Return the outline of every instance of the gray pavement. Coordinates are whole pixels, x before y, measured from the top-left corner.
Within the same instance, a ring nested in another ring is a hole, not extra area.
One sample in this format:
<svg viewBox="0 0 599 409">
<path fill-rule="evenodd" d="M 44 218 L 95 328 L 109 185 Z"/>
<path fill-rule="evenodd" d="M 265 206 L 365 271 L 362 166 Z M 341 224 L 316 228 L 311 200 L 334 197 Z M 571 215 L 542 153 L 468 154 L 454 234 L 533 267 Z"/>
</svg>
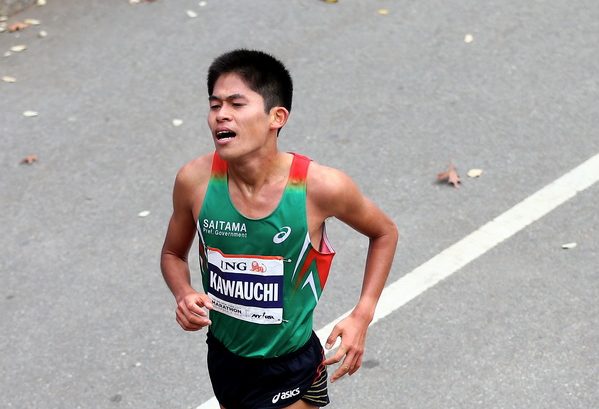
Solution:
<svg viewBox="0 0 599 409">
<path fill-rule="evenodd" d="M 398 223 L 402 237 L 390 281 L 397 279 L 599 151 L 599 5 L 594 1 L 479 2 L 475 1 L 343 1 L 332 5 L 315 0 L 208 1 L 206 7 L 186 0 L 152 2 L 49 0 L 47 6 L 31 8 L 9 19 L 39 18 L 42 24 L 18 33 L 0 33 L 0 76 L 16 77 L 16 83 L 0 82 L 0 249 L 0 408 L 194 408 L 213 396 L 206 372 L 204 335 L 184 333 L 174 321 L 174 302 L 159 273 L 159 254 L 170 211 L 170 193 L 177 168 L 190 159 L 213 148 L 205 124 L 206 107 L 205 70 L 214 56 L 240 46 L 268 50 L 288 64 L 297 86 L 291 120 L 279 139 L 282 149 L 302 152 L 320 162 L 343 169 Z M 330 387 L 333 408 L 598 408 L 599 367 L 599 256 L 599 188 L 596 184 L 370 328 L 364 369 Z M 334 220 L 328 230 L 338 254 L 314 322 L 318 329 L 351 308 L 358 295 L 366 241 Z M 451 160 L 463 176 L 463 186 L 457 190 L 433 182 Z M 471 180 L 464 175 L 469 168 L 483 168 L 483 177 Z M 3 57 L 7 49 L 25 43 L 28 50 Z M 18 162 L 32 153 L 39 159 L 29 167 Z M 197 258 L 192 254 L 192 267 L 199 285 Z M 578 242 L 576 249 L 561 250 L 565 242 Z M 38 117 L 23 117 L 25 110 L 38 111 Z M 175 117 L 185 121 L 179 128 L 171 124 Z M 185 10 L 194 10 L 199 16 L 189 19 Z"/>
<path fill-rule="evenodd" d="M 10 16 L 23 10 L 39 2 L 35 0 L 0 0 L 0 16 Z M 40 6 L 43 5 L 43 0 L 40 4 Z"/>
</svg>

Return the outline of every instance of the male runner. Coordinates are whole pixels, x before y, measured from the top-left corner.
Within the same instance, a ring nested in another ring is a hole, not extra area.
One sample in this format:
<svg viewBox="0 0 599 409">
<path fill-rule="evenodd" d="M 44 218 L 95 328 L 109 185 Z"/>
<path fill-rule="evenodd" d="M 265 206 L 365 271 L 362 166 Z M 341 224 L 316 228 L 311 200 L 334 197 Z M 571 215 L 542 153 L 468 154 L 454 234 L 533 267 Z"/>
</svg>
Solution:
<svg viewBox="0 0 599 409">
<path fill-rule="evenodd" d="M 316 408 L 328 404 L 326 365 L 343 361 L 332 376 L 331 381 L 356 372 L 361 366 L 366 334 L 392 263 L 398 237 L 394 222 L 362 194 L 352 180 L 342 172 L 319 164 L 303 156 L 279 151 L 277 145 L 278 133 L 288 120 L 292 98 L 292 79 L 283 64 L 271 56 L 260 51 L 236 50 L 219 56 L 208 69 L 209 121 L 216 152 L 201 156 L 184 165 L 177 174 L 173 196 L 173 211 L 162 251 L 161 266 L 164 278 L 177 301 L 176 320 L 184 330 L 195 331 L 207 326 L 208 368 L 213 388 L 221 407 L 227 409 Z M 313 311 L 325 285 L 334 253 L 325 233 L 325 219 L 334 216 L 370 239 L 361 294 L 351 314 L 335 326 L 326 343 L 328 349 L 341 337 L 340 347 L 332 357 L 325 360 L 322 347 L 312 328 Z M 192 288 L 187 258 L 196 230 L 199 237 L 200 263 L 204 293 Z"/>
</svg>

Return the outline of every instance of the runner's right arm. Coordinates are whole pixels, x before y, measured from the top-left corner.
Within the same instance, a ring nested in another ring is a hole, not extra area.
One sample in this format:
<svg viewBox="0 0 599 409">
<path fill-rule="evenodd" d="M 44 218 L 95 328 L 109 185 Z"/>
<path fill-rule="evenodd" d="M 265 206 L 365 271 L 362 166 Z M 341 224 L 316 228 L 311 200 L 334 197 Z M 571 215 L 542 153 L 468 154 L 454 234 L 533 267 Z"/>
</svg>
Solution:
<svg viewBox="0 0 599 409">
<path fill-rule="evenodd" d="M 197 190 L 197 177 L 194 177 L 194 167 L 198 166 L 191 162 L 183 167 L 178 173 L 175 182 L 173 193 L 173 210 L 161 254 L 161 270 L 166 283 L 177 301 L 176 320 L 183 329 L 189 331 L 196 331 L 210 324 L 207 313 L 204 308 L 212 309 L 210 298 L 205 294 L 197 292 L 192 286 L 188 261 L 188 256 L 195 234 L 195 226 L 193 200 Z"/>
</svg>

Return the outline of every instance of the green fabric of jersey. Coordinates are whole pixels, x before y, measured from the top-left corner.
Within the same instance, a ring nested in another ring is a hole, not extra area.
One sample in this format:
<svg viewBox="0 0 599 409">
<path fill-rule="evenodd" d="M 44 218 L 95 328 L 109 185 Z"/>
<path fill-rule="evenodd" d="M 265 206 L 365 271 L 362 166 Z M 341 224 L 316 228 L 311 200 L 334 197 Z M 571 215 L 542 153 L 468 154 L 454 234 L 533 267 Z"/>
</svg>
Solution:
<svg viewBox="0 0 599 409">
<path fill-rule="evenodd" d="M 283 355 L 298 349 L 309 340 L 312 330 L 312 316 L 327 279 L 334 252 L 329 245 L 323 228 L 322 241 L 318 250 L 311 245 L 308 229 L 306 210 L 306 177 L 310 160 L 302 155 L 294 154 L 287 184 L 277 207 L 269 216 L 259 219 L 247 218 L 236 209 L 229 196 L 227 173 L 227 163 L 214 153 L 211 176 L 197 223 L 198 233 L 200 240 L 200 264 L 204 290 L 212 299 L 214 308 L 210 313 L 211 324 L 210 331 L 227 349 L 240 356 L 269 358 Z"/>
</svg>

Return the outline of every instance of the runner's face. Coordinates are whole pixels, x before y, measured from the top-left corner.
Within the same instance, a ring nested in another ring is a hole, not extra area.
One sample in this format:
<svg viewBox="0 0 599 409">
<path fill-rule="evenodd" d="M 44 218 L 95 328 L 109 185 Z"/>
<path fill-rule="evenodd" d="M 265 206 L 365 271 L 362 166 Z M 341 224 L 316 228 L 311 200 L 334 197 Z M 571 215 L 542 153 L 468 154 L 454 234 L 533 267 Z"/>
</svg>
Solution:
<svg viewBox="0 0 599 409">
<path fill-rule="evenodd" d="M 237 158 L 254 152 L 265 146 L 273 134 L 270 115 L 265 112 L 264 103 L 262 96 L 249 88 L 239 75 L 232 73 L 220 75 L 214 86 L 213 93 L 209 98 L 210 108 L 208 116 L 208 124 L 211 130 L 216 149 L 220 156 L 225 160 Z M 274 130 L 274 136 L 276 141 L 276 130 Z"/>
</svg>

